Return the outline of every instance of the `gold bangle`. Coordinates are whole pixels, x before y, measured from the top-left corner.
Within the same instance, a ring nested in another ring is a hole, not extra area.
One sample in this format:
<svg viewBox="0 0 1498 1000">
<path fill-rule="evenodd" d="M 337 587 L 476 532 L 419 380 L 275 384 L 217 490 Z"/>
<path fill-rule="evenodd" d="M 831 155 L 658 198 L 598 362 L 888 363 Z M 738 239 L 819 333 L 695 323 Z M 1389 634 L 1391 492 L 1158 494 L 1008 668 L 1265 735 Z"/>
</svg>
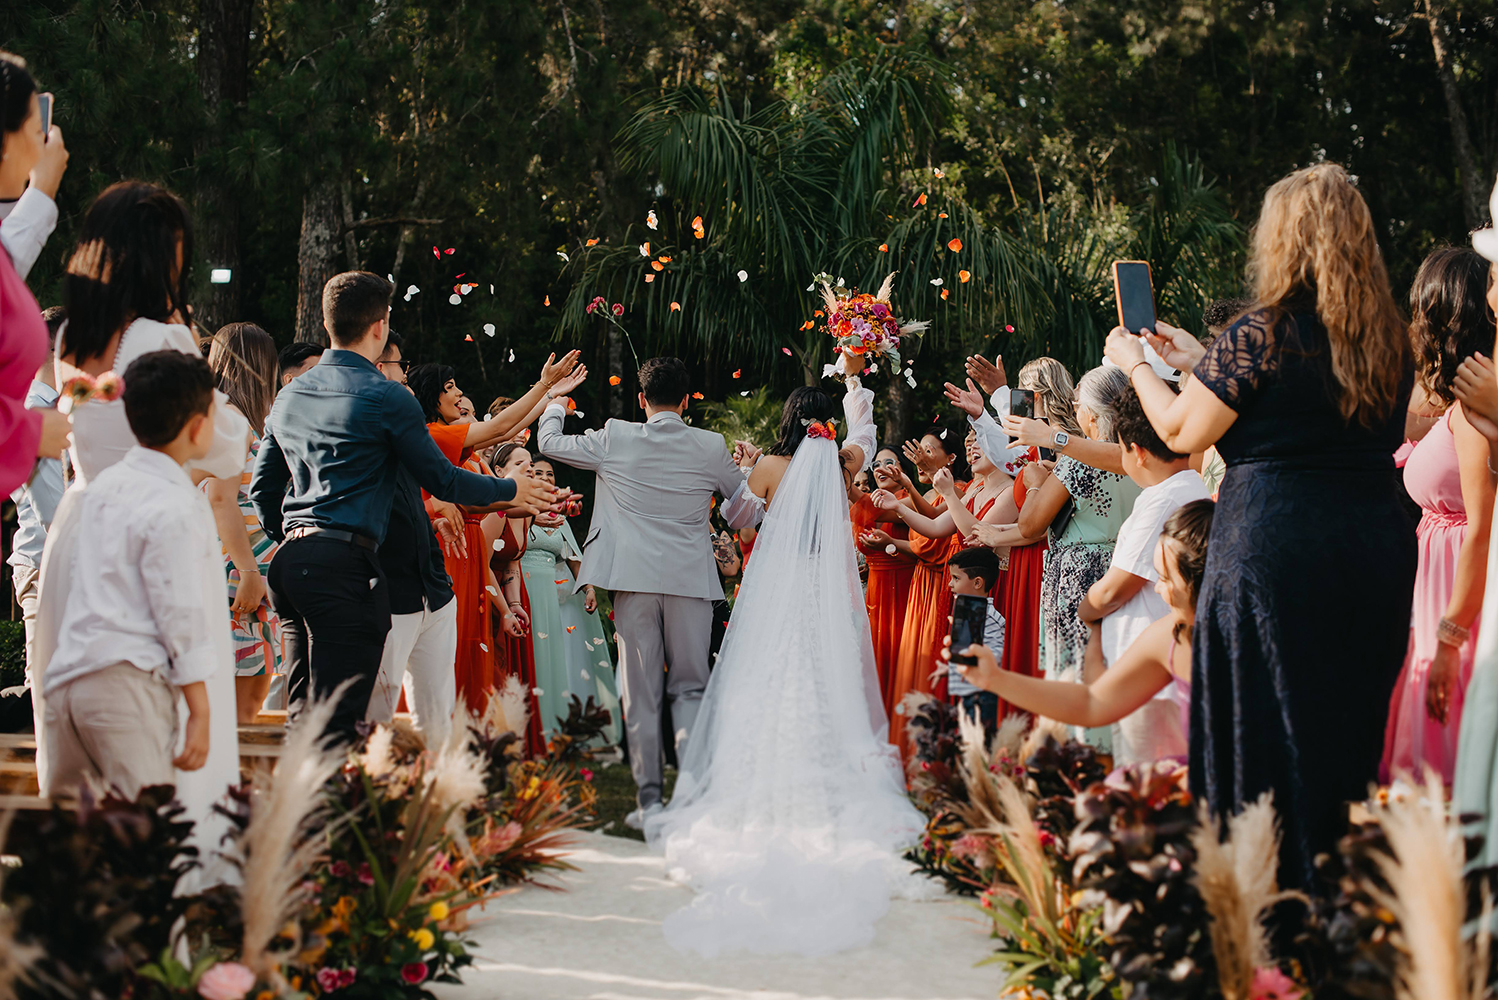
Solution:
<svg viewBox="0 0 1498 1000">
<path fill-rule="evenodd" d="M 1129 380 L 1132 381 L 1133 373 L 1142 365 L 1150 366 L 1150 362 L 1147 360 L 1142 360 L 1130 368 L 1128 375 Z"/>
</svg>

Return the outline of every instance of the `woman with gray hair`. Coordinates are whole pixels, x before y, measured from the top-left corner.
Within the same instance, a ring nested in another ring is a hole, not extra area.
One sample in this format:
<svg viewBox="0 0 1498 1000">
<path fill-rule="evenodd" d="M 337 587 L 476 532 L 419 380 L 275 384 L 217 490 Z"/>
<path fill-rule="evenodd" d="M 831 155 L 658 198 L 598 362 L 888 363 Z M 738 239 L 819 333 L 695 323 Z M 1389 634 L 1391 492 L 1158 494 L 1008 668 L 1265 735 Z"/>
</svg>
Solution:
<svg viewBox="0 0 1498 1000">
<path fill-rule="evenodd" d="M 1087 591 L 1108 569 L 1120 525 L 1128 516 L 1141 489 L 1125 476 L 1088 466 L 1073 458 L 1061 456 L 1051 471 L 1039 463 L 1030 463 L 1021 474 L 1026 496 L 1017 525 L 974 533 L 983 544 L 1009 544 L 1004 540 L 987 537 L 996 532 L 1013 532 L 1016 538 L 1033 538 L 1048 530 L 1050 550 L 1042 581 L 1041 598 L 1044 625 L 1041 637 L 1041 663 L 1048 679 L 1079 676 L 1090 628 L 1078 618 L 1078 608 Z M 1125 372 L 1110 364 L 1089 370 L 1076 384 L 1075 406 L 1078 425 L 1090 440 L 1113 443 L 1113 412 L 1118 401 L 1134 393 Z M 1112 745 L 1107 727 L 1087 731 L 1087 741 L 1107 749 Z"/>
</svg>

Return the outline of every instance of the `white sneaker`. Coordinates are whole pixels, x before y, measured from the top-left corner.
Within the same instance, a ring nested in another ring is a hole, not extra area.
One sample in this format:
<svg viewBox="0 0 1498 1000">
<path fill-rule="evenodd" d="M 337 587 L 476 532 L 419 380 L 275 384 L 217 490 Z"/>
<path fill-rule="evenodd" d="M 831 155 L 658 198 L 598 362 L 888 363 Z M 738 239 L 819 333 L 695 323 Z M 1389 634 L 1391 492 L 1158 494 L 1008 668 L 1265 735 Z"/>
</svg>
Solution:
<svg viewBox="0 0 1498 1000">
<path fill-rule="evenodd" d="M 635 810 L 626 815 L 624 822 L 626 826 L 637 831 L 643 832 L 647 818 L 663 811 L 664 806 L 658 802 Z"/>
</svg>

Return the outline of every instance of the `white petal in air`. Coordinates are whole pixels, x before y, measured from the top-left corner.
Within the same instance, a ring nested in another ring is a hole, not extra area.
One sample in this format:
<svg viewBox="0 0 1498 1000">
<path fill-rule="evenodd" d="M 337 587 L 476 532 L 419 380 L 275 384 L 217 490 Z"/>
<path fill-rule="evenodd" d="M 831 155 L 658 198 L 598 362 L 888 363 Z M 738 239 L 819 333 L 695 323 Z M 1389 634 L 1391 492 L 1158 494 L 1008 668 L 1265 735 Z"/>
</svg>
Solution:
<svg viewBox="0 0 1498 1000">
<path fill-rule="evenodd" d="M 602 660 L 598 661 L 598 666 L 607 668 L 609 666 L 609 662 L 606 660 Z"/>
<path fill-rule="evenodd" d="M 570 262 L 570 257 L 564 252 L 560 250 L 556 252 L 558 257 L 565 262 Z"/>
<path fill-rule="evenodd" d="M 895 544 L 891 543 L 886 546 L 885 550 L 887 554 L 892 556 L 896 554 L 898 550 Z"/>
<path fill-rule="evenodd" d="M 590 675 L 588 671 L 584 668 L 579 671 L 581 678 L 585 680 L 590 679 Z"/>
<path fill-rule="evenodd" d="M 655 212 L 653 210 L 648 212 L 647 217 L 647 226 L 652 230 L 656 230 L 658 227 L 658 219 Z"/>
<path fill-rule="evenodd" d="M 449 297 L 450 304 L 455 305 L 461 304 L 462 298 L 460 294 L 454 293 Z"/>
<path fill-rule="evenodd" d="M 536 638 L 544 640 L 548 638 L 548 634 L 544 633 L 538 633 L 540 632 L 536 633 L 535 632 Z"/>
<path fill-rule="evenodd" d="M 515 353 L 512 348 L 509 353 L 508 360 L 509 362 L 513 363 L 515 359 Z"/>
<path fill-rule="evenodd" d="M 487 336 L 492 337 L 496 336 L 496 328 L 494 324 L 490 323 L 486 323 L 483 327 L 483 331 Z"/>
<path fill-rule="evenodd" d="M 737 273 L 738 280 L 742 283 L 746 282 L 749 276 L 747 271 L 743 270 L 739 270 Z"/>
<path fill-rule="evenodd" d="M 934 278 L 936 279 L 931 279 L 929 283 L 934 286 L 940 286 L 944 284 L 944 279 L 940 278 Z"/>
<path fill-rule="evenodd" d="M 479 643 L 480 648 L 483 652 L 487 653 L 489 651 L 488 646 L 482 643 Z"/>
<path fill-rule="evenodd" d="M 493 543 L 493 551 L 498 552 L 502 550 L 505 546 L 505 539 L 496 539 Z"/>
</svg>

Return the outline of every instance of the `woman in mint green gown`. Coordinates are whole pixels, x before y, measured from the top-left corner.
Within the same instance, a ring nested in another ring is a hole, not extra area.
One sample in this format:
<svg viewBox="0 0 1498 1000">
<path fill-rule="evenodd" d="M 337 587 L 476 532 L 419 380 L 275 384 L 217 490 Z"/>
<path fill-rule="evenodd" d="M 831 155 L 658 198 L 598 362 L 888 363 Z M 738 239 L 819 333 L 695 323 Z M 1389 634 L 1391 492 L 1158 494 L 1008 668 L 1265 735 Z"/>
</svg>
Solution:
<svg viewBox="0 0 1498 1000">
<path fill-rule="evenodd" d="M 605 734 L 609 746 L 617 744 L 620 733 L 620 713 L 612 659 L 595 604 L 590 598 L 591 588 L 574 594 L 580 548 L 566 520 L 559 516 L 536 518 L 530 530 L 527 548 L 520 561 L 526 589 L 531 599 L 531 629 L 534 647 L 540 721 L 547 739 L 558 729 L 558 719 L 566 717 L 573 694 L 585 705 L 589 697 L 610 712 L 612 722 Z"/>
</svg>

